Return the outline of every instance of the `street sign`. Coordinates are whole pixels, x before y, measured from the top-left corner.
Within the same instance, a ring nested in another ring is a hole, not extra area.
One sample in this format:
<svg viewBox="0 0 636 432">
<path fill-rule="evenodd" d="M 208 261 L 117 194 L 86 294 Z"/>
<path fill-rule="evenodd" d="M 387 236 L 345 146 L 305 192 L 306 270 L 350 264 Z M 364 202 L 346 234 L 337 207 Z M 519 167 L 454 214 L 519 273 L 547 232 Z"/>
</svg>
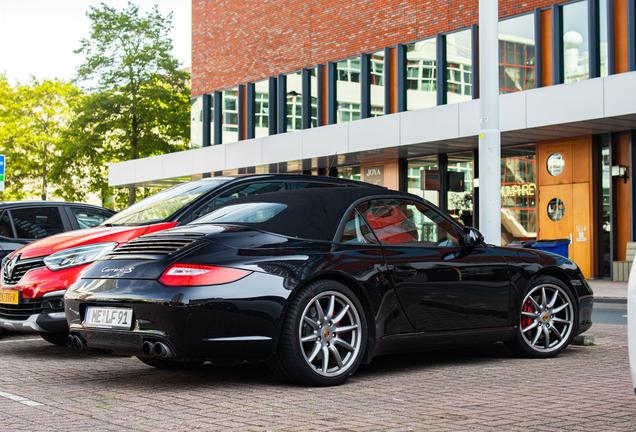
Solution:
<svg viewBox="0 0 636 432">
<path fill-rule="evenodd" d="M 4 191 L 5 179 L 5 157 L 4 155 L 0 155 L 0 192 Z"/>
</svg>

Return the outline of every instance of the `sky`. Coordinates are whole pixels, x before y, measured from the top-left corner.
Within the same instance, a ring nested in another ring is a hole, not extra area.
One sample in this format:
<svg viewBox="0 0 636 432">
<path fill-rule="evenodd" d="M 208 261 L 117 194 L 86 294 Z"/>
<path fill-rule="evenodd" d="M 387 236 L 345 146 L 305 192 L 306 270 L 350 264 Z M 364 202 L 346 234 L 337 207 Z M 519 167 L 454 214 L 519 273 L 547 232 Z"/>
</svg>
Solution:
<svg viewBox="0 0 636 432">
<path fill-rule="evenodd" d="M 102 2 L 120 11 L 127 6 L 128 0 L 0 0 L 0 74 L 5 74 L 11 84 L 28 82 L 32 74 L 39 80 L 56 78 L 68 81 L 74 78 L 76 69 L 82 62 L 83 56 L 72 52 L 80 47 L 80 39 L 90 37 L 90 21 L 86 14 L 90 6 L 99 6 Z M 132 2 L 140 6 L 140 11 L 145 15 L 156 3 L 162 16 L 173 11 L 173 29 L 171 35 L 174 48 L 173 55 L 179 60 L 183 67 L 191 67 L 191 0 L 136 0 Z"/>
</svg>

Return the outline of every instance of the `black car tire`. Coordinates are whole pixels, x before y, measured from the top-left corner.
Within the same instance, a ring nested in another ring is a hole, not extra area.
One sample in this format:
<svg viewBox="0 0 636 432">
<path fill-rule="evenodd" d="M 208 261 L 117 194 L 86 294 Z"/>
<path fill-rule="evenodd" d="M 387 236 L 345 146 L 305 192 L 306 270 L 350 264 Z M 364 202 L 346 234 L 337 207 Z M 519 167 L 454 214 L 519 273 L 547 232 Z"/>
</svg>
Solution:
<svg viewBox="0 0 636 432">
<path fill-rule="evenodd" d="M 67 340 L 69 333 L 67 332 L 63 332 L 59 333 L 40 333 L 40 336 L 46 341 L 50 343 L 55 345 L 67 347 Z"/>
<path fill-rule="evenodd" d="M 269 368 L 276 376 L 285 381 L 314 386 L 331 386 L 341 384 L 354 374 L 363 359 L 366 346 L 367 328 L 364 310 L 356 295 L 346 286 L 333 280 L 319 280 L 309 284 L 300 290 L 291 301 L 283 323 L 277 350 L 273 358 L 269 363 Z"/>
<path fill-rule="evenodd" d="M 520 356 L 534 358 L 547 358 L 556 356 L 566 349 L 576 333 L 578 320 L 578 312 L 576 299 L 569 288 L 562 281 L 550 276 L 539 276 L 526 291 L 520 305 L 520 320 L 516 339 L 505 342 L 506 346 Z"/>
<path fill-rule="evenodd" d="M 160 369 L 169 370 L 188 370 L 195 369 L 201 366 L 205 362 L 201 361 L 174 361 L 161 359 L 157 358 L 147 357 L 137 357 L 140 361 L 147 365 Z"/>
</svg>

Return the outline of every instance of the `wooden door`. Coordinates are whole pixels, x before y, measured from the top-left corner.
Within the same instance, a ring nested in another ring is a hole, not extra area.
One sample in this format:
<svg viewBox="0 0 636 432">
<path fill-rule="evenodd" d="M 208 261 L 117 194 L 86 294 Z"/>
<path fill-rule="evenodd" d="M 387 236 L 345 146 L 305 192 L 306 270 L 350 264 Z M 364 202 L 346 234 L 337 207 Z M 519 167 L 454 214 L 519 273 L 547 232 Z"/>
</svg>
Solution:
<svg viewBox="0 0 636 432">
<path fill-rule="evenodd" d="M 539 239 L 571 239 L 573 233 L 572 229 L 573 225 L 572 184 L 563 184 L 561 185 L 553 185 L 541 187 L 539 195 Z M 570 245 L 570 256 L 572 256 L 572 248 Z"/>
<path fill-rule="evenodd" d="M 594 234 L 593 229 L 594 213 L 593 209 L 594 201 L 592 193 L 593 189 L 592 178 L 592 153 L 591 136 L 572 139 L 537 143 L 538 177 L 538 239 L 556 239 L 567 238 L 571 240 L 569 248 L 569 257 L 579 266 L 586 277 L 594 276 Z M 548 173 L 549 157 L 554 154 L 561 154 L 563 166 L 560 173 L 552 174 Z M 562 215 L 554 212 L 554 207 L 557 203 L 562 206 Z M 550 216 L 549 209 L 555 218 L 561 216 L 559 220 L 554 220 Z"/>
</svg>

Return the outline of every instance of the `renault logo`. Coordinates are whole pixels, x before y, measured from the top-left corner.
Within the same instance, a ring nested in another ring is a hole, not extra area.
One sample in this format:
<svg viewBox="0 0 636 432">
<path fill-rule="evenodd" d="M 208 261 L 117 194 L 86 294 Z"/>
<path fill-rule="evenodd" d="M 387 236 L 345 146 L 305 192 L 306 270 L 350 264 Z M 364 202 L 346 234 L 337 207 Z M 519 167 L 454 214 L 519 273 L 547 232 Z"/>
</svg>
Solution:
<svg viewBox="0 0 636 432">
<path fill-rule="evenodd" d="M 19 255 L 17 255 L 7 262 L 4 268 L 4 272 L 7 279 L 11 279 L 12 278 L 14 269 L 17 262 L 19 258 Z"/>
</svg>

